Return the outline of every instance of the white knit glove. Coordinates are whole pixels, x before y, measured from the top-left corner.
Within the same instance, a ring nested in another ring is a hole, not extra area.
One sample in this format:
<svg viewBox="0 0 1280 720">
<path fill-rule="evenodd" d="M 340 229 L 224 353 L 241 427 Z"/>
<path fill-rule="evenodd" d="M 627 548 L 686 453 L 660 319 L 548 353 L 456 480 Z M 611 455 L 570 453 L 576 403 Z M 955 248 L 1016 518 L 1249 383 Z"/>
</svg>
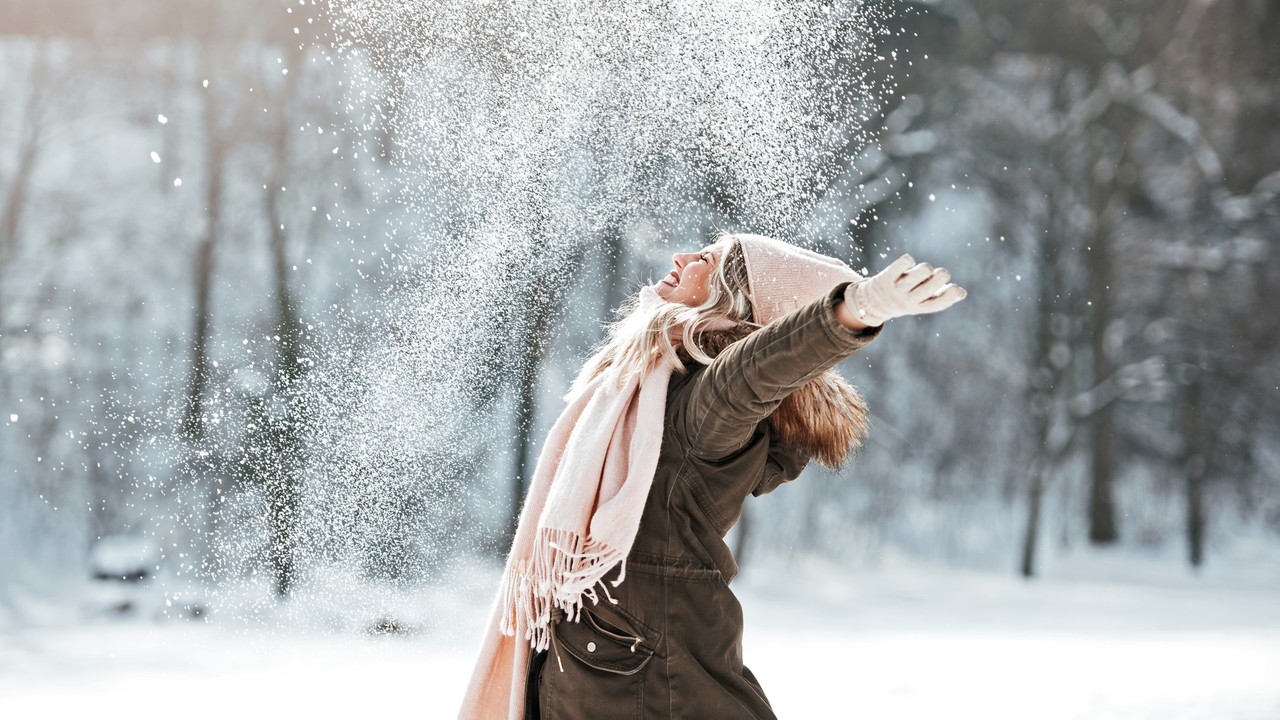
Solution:
<svg viewBox="0 0 1280 720">
<path fill-rule="evenodd" d="M 916 263 L 909 254 L 904 254 L 877 275 L 851 284 L 845 289 L 845 301 L 850 303 L 860 321 L 870 326 L 879 326 L 889 319 L 905 315 L 934 313 L 943 310 L 968 295 L 962 287 L 949 283 L 950 273 L 944 268 L 935 269 L 927 263 Z"/>
</svg>

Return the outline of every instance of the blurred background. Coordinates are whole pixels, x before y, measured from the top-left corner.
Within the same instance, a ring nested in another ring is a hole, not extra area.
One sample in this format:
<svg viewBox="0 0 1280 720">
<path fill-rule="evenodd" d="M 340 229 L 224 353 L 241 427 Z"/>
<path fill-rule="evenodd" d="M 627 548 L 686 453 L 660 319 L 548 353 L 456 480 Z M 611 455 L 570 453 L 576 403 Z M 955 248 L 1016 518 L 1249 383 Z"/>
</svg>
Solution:
<svg viewBox="0 0 1280 720">
<path fill-rule="evenodd" d="M 242 697 L 274 696 L 273 681 L 296 671 L 318 681 L 357 658 L 366 671 L 346 700 L 362 710 L 395 701 L 359 683 L 440 683 L 448 696 L 464 679 L 537 454 L 571 380 L 621 302 L 719 229 L 772 233 L 840 257 L 871 275 L 902 253 L 947 269 L 969 298 L 940 316 L 893 320 L 880 340 L 840 366 L 872 408 L 871 438 L 840 473 L 817 468 L 749 507 L 732 536 L 747 615 L 747 659 L 783 713 L 889 717 L 1280 718 L 1280 6 L 1270 0 L 970 1 L 708 5 L 384 3 L 373 0 L 0 1 L 0 678 L 0 709 L 70 707 L 128 696 L 162 672 L 174 697 L 200 693 L 251 645 L 266 669 Z M 833 639 L 866 691 L 851 699 L 787 657 L 823 657 Z"/>
</svg>

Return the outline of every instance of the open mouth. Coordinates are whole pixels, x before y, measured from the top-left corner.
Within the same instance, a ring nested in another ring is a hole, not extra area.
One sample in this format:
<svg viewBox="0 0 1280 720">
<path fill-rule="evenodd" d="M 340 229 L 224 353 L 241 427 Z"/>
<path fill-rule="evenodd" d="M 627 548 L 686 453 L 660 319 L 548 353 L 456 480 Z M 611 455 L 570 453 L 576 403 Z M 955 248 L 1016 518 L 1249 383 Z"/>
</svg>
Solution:
<svg viewBox="0 0 1280 720">
<path fill-rule="evenodd" d="M 664 283 L 672 287 L 676 287 L 679 281 L 679 277 L 677 273 L 673 270 L 667 277 L 663 278 L 660 282 Z"/>
</svg>

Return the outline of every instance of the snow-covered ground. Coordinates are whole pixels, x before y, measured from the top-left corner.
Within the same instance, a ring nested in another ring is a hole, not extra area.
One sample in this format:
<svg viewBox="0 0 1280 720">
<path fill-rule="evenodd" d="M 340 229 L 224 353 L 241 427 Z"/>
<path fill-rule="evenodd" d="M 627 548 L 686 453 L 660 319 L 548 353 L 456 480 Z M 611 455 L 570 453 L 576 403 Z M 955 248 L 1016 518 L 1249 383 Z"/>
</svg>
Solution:
<svg viewBox="0 0 1280 720">
<path fill-rule="evenodd" d="M 1094 556 L 1057 564 L 1048 577 L 1027 584 L 1012 576 L 890 562 L 874 570 L 851 570 L 817 562 L 752 567 L 735 584 L 747 614 L 746 658 L 782 718 L 1127 720 L 1275 720 L 1280 717 L 1280 563 L 1265 559 L 1219 567 L 1194 578 L 1174 562 L 1145 562 Z M 369 637 L 351 630 L 286 632 L 221 621 L 199 623 L 98 620 L 0 633 L 0 718 L 107 718 L 292 717 L 452 717 L 469 672 L 471 651 L 490 598 L 468 600 L 432 595 L 429 627 L 418 635 Z M 481 587 L 497 577 L 481 575 L 470 580 Z"/>
</svg>

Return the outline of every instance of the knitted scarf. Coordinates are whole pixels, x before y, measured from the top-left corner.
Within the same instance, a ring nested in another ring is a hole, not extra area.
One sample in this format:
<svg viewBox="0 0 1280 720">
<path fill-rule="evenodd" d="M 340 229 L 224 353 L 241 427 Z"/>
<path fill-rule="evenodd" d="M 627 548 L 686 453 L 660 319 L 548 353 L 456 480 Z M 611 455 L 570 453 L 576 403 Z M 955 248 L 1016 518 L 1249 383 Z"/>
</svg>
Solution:
<svg viewBox="0 0 1280 720">
<path fill-rule="evenodd" d="M 655 473 L 663 435 L 666 395 L 673 367 L 657 359 L 644 374 L 630 377 L 619 391 L 601 374 L 565 398 L 568 404 L 554 424 L 541 451 L 519 521 L 503 577 L 459 717 L 465 720 L 520 720 L 524 713 L 524 694 L 530 651 L 549 647 L 552 609 L 563 609 L 566 621 L 576 621 L 585 598 L 598 603 L 598 589 L 612 602 L 604 576 L 621 564 L 615 587 L 625 579 L 625 565 Z M 647 287 L 642 293 L 642 305 L 660 301 Z"/>
</svg>

